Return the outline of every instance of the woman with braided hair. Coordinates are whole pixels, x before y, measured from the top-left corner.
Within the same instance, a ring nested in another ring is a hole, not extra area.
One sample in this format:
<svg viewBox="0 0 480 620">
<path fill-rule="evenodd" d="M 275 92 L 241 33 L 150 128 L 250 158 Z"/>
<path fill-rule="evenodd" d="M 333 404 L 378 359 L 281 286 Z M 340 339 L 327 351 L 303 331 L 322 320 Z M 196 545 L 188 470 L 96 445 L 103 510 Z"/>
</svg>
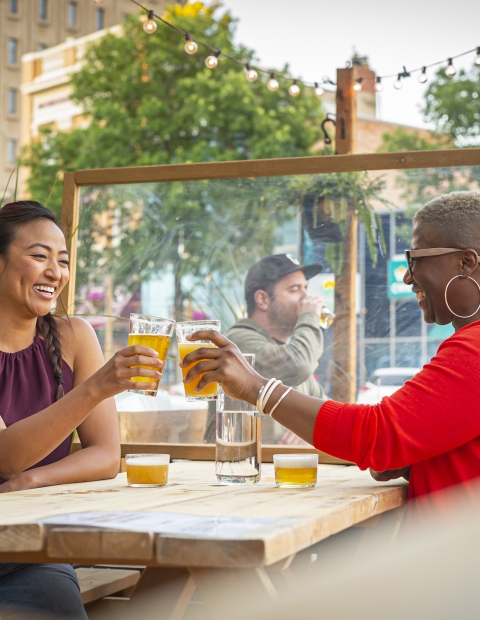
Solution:
<svg viewBox="0 0 480 620">
<path fill-rule="evenodd" d="M 78 318 L 63 319 L 50 313 L 69 277 L 68 253 L 65 239 L 51 211 L 34 201 L 11 202 L 0 209 L 0 493 L 66 483 L 112 478 L 119 472 L 120 450 L 118 423 L 113 396 L 128 389 L 145 389 L 151 384 L 131 382 L 131 377 L 140 375 L 152 379 L 152 387 L 160 377 L 161 363 L 152 349 L 138 346 L 128 347 L 118 352 L 105 364 L 95 332 L 87 322 Z M 69 565 L 33 565 L 12 563 L 0 564 L 0 614 L 19 608 L 24 616 L 39 614 L 43 617 L 86 618 L 75 573 Z M 72 435 L 77 430 L 83 449 L 70 455 Z M 135 365 L 148 365 L 158 370 L 131 368 Z"/>
</svg>

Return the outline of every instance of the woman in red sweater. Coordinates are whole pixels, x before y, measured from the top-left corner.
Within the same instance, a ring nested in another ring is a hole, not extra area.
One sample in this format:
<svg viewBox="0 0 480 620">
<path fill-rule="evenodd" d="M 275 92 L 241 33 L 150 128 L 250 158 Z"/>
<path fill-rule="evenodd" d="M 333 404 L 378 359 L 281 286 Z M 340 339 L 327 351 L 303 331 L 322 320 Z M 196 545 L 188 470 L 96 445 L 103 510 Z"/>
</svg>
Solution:
<svg viewBox="0 0 480 620">
<path fill-rule="evenodd" d="M 432 200 L 415 214 L 411 248 L 407 253 L 408 267 L 404 280 L 416 294 L 425 322 L 443 325 L 452 322 L 456 333 L 441 344 L 435 357 L 412 379 L 390 397 L 386 397 L 377 405 L 361 405 L 319 400 L 286 388 L 280 384 L 273 391 L 264 407 L 265 414 L 276 408 L 272 417 L 320 450 L 355 463 L 362 469 L 370 468 L 385 473 L 374 477 L 386 480 L 404 475 L 409 466 L 409 498 L 417 498 L 461 483 L 466 490 L 473 490 L 473 480 L 480 476 L 480 273 L 479 264 L 480 244 L 480 192 L 454 192 Z M 245 364 L 239 350 L 223 336 L 208 333 L 219 349 L 202 349 L 189 355 L 183 362 L 185 366 L 199 359 L 209 359 L 192 368 L 186 378 L 186 382 L 207 371 L 199 384 L 199 389 L 216 380 L 233 397 L 255 403 L 267 381 Z M 200 332 L 191 339 L 206 337 Z"/>
</svg>

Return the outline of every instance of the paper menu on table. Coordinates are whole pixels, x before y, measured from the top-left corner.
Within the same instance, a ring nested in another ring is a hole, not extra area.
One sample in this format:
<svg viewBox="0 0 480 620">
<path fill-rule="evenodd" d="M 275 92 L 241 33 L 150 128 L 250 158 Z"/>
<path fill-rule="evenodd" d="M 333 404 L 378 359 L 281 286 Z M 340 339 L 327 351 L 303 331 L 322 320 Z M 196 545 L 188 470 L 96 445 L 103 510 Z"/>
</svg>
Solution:
<svg viewBox="0 0 480 620">
<path fill-rule="evenodd" d="M 91 527 L 141 532 L 149 532 L 199 538 L 205 538 L 236 539 L 247 533 L 279 521 L 279 519 L 269 518 L 187 515 L 179 513 L 162 512 L 87 511 L 89 512 L 72 513 L 44 518 L 38 522 L 51 525 Z"/>
</svg>

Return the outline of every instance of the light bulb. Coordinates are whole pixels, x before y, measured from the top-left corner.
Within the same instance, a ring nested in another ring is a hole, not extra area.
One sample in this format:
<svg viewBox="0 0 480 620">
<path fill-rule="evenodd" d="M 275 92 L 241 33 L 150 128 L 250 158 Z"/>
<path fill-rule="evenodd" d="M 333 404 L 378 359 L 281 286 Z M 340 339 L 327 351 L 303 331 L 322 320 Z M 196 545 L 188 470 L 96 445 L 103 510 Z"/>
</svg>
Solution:
<svg viewBox="0 0 480 620">
<path fill-rule="evenodd" d="M 379 92 L 383 90 L 383 85 L 381 82 L 381 78 L 377 76 L 374 87 L 376 92 Z"/>
<path fill-rule="evenodd" d="M 359 78 L 354 85 L 353 88 L 357 92 L 362 90 L 362 86 L 363 78 Z"/>
<path fill-rule="evenodd" d="M 276 74 L 272 73 L 270 74 L 270 78 L 267 84 L 267 88 L 271 91 L 273 92 L 277 90 L 279 88 L 279 84 L 277 80 L 275 79 L 275 75 Z"/>
<path fill-rule="evenodd" d="M 394 86 L 395 89 L 400 90 L 402 87 L 402 81 L 401 74 L 398 74 L 397 80 L 395 81 Z"/>
<path fill-rule="evenodd" d="M 294 97 L 298 96 L 300 92 L 300 88 L 298 85 L 296 80 L 294 80 L 292 84 L 289 88 L 289 94 Z"/>
<path fill-rule="evenodd" d="M 148 34 L 153 34 L 157 29 L 157 25 L 154 19 L 154 11 L 149 9 L 148 13 L 148 17 L 146 21 L 144 22 L 143 27 L 144 31 Z"/>
<path fill-rule="evenodd" d="M 314 87 L 314 92 L 316 96 L 320 98 L 323 94 L 324 93 L 324 89 L 318 85 L 319 84 L 315 82 Z"/>
<path fill-rule="evenodd" d="M 427 82 L 426 68 L 425 65 L 422 69 L 422 71 L 419 76 L 418 79 L 419 82 L 422 83 L 422 84 Z"/>
<path fill-rule="evenodd" d="M 104 0 L 95 0 L 93 1 L 97 4 L 100 4 L 104 2 Z"/>
<path fill-rule="evenodd" d="M 186 33 L 185 36 L 186 42 L 184 48 L 185 52 L 190 55 L 194 54 L 198 51 L 198 47 L 197 43 L 193 41 L 188 33 Z"/>
<path fill-rule="evenodd" d="M 448 59 L 448 64 L 447 68 L 445 72 L 447 76 L 447 77 L 452 78 L 455 76 L 456 72 L 455 68 L 453 65 L 452 58 Z"/>
<path fill-rule="evenodd" d="M 220 54 L 219 50 L 214 55 L 208 56 L 205 61 L 205 65 L 210 69 L 214 69 L 218 64 L 218 57 Z"/>
<path fill-rule="evenodd" d="M 246 65 L 246 78 L 249 82 L 253 82 L 257 80 L 258 78 L 258 73 L 247 64 Z"/>
<path fill-rule="evenodd" d="M 476 57 L 474 61 L 475 66 L 480 67 L 480 47 L 477 47 L 477 53 Z"/>
</svg>

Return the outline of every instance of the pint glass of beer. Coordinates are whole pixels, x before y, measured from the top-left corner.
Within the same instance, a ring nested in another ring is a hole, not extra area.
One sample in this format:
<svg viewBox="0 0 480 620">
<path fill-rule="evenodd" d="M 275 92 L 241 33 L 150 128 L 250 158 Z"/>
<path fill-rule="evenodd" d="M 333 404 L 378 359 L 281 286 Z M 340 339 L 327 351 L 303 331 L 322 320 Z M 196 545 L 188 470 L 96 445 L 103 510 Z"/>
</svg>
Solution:
<svg viewBox="0 0 480 620">
<path fill-rule="evenodd" d="M 140 345 L 148 347 L 158 352 L 158 358 L 165 364 L 175 325 L 175 321 L 159 317 L 136 314 L 130 314 L 130 330 L 128 340 L 128 346 L 135 345 Z M 159 382 L 157 382 L 154 390 L 128 390 L 132 392 L 150 396 L 156 396 Z M 145 377 L 134 377 L 130 380 L 140 383 L 151 383 L 152 379 Z M 146 368 L 156 369 L 155 367 L 143 366 Z M 139 366 L 132 366 L 134 368 Z"/>
<path fill-rule="evenodd" d="M 276 486 L 284 488 L 302 488 L 315 487 L 317 480 L 318 454 L 277 454 L 273 456 L 274 464 Z"/>
<path fill-rule="evenodd" d="M 209 341 L 188 341 L 186 337 L 200 330 L 210 330 L 221 331 L 221 321 L 213 320 L 206 320 L 204 321 L 199 321 L 183 322 L 177 323 L 176 328 L 177 340 L 180 359 L 182 361 L 187 354 L 201 348 L 216 348 L 216 346 Z M 194 391 L 203 375 L 201 375 L 189 384 L 184 384 L 186 401 L 208 400 L 216 400 L 219 392 L 218 383 L 211 383 L 199 393 Z M 190 365 L 182 370 L 182 376 L 185 377 L 190 369 L 194 365 Z"/>
<path fill-rule="evenodd" d="M 125 458 L 126 462 L 127 478 L 128 486 L 135 487 L 148 487 L 165 486 L 168 481 L 168 470 L 170 459 L 170 455 L 166 454 L 127 454 Z"/>
</svg>

